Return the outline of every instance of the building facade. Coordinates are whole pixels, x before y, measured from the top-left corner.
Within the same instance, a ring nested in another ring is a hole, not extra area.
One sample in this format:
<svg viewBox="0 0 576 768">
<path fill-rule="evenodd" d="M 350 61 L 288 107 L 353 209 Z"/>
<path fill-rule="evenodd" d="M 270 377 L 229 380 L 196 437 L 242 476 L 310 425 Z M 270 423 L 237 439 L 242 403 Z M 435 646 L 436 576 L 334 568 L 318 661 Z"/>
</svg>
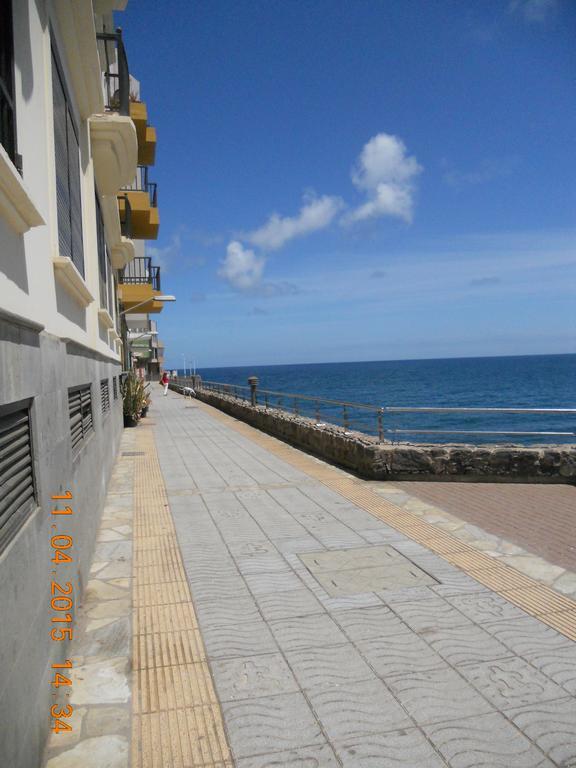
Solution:
<svg viewBox="0 0 576 768">
<path fill-rule="evenodd" d="M 127 0 L 0 0 L 0 611 L 0 765 L 21 768 L 38 767 L 50 724 L 52 664 L 65 660 L 77 605 L 87 582 L 100 517 L 123 426 L 121 381 L 128 355 L 127 313 L 136 306 L 142 314 L 161 310 L 159 276 L 150 261 L 148 273 L 139 277 L 137 255 L 143 252 L 144 240 L 157 237 L 159 222 L 156 188 L 148 174 L 155 160 L 156 132 L 148 123 L 146 103 L 133 91 L 121 34 L 116 28 L 112 12 L 124 9 Z M 65 615 L 56 615 L 52 605 L 54 521 L 71 542 L 71 559 L 62 572 L 72 587 L 73 605 Z M 71 515 L 55 518 L 53 497 L 71 492 Z"/>
</svg>

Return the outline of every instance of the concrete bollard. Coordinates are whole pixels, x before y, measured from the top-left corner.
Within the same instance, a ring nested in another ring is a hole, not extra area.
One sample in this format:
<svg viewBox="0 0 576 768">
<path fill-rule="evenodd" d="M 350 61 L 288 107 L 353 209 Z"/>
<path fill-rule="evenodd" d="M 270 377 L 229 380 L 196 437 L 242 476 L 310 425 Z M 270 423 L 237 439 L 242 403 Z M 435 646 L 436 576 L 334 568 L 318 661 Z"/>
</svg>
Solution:
<svg viewBox="0 0 576 768">
<path fill-rule="evenodd" d="M 257 387 L 259 382 L 258 377 L 254 376 L 250 376 L 248 379 L 248 383 L 250 387 L 251 393 L 251 405 L 254 407 L 257 403 Z"/>
</svg>

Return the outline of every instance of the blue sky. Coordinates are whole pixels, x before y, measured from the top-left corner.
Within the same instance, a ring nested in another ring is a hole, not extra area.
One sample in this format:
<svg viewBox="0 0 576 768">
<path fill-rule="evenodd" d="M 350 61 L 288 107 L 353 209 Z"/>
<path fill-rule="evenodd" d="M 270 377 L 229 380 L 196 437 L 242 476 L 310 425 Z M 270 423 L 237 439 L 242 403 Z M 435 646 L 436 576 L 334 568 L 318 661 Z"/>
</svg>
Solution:
<svg viewBox="0 0 576 768">
<path fill-rule="evenodd" d="M 123 27 L 131 71 L 141 80 L 150 120 L 158 129 L 158 151 L 153 176 L 159 183 L 160 237 L 147 250 L 162 267 L 162 290 L 178 296 L 158 317 L 170 367 L 181 365 L 182 353 L 205 366 L 574 352 L 576 277 L 576 122 L 574 75 L 576 68 L 576 4 L 571 0 L 228 0 L 131 0 L 117 21 Z"/>
</svg>

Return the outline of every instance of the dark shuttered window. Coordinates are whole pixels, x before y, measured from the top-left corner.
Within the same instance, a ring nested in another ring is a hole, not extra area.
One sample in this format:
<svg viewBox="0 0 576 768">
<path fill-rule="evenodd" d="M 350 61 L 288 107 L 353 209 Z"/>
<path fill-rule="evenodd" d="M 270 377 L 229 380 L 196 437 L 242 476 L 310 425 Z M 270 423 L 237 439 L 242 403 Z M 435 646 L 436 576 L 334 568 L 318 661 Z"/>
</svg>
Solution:
<svg viewBox="0 0 576 768">
<path fill-rule="evenodd" d="M 73 453 L 78 453 L 82 446 L 83 442 L 93 429 L 92 407 L 91 396 L 91 389 L 90 384 L 82 387 L 69 390 L 68 396 L 71 439 Z"/>
<path fill-rule="evenodd" d="M 117 377 L 113 377 L 112 382 L 113 380 L 113 399 L 116 400 L 118 399 L 118 386 Z"/>
<path fill-rule="evenodd" d="M 101 405 L 102 413 L 108 412 L 110 408 L 110 404 L 109 385 L 108 379 L 106 379 L 101 381 Z"/>
<path fill-rule="evenodd" d="M 97 236 L 97 243 L 99 266 L 100 294 L 100 306 L 106 309 L 113 316 L 113 275 L 107 246 L 105 238 L 105 230 L 101 207 L 96 193 L 96 214 Z"/>
<path fill-rule="evenodd" d="M 3 547 L 24 519 L 27 513 L 36 506 L 34 482 L 32 443 L 30 425 L 30 412 L 28 406 L 14 410 L 0 409 L 0 548 Z"/>
<path fill-rule="evenodd" d="M 16 137 L 16 126 L 14 96 L 14 60 L 13 33 L 11 0 L 0 0 L 0 142 L 13 162 L 21 171 L 21 162 L 17 154 Z"/>
<path fill-rule="evenodd" d="M 54 129 L 57 197 L 59 245 L 60 255 L 71 258 L 81 275 L 84 276 L 84 261 L 82 227 L 82 215 L 80 157 L 78 133 L 74 120 L 63 77 L 56 55 L 53 49 L 52 57 Z"/>
</svg>

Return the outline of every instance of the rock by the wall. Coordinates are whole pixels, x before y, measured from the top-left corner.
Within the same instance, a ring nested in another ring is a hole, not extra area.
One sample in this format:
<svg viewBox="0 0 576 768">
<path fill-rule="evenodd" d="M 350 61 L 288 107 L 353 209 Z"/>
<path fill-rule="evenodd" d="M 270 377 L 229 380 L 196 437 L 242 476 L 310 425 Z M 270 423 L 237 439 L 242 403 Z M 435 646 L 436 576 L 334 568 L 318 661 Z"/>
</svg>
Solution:
<svg viewBox="0 0 576 768">
<path fill-rule="evenodd" d="M 547 483 L 576 483 L 576 449 L 568 446 L 540 446 L 524 447 L 516 445 L 478 446 L 463 444 L 441 445 L 379 443 L 376 438 L 357 432 L 348 432 L 339 426 L 328 424 L 318 425 L 311 419 L 263 406 L 252 407 L 248 402 L 226 395 L 200 389 L 196 394 L 199 399 L 259 429 L 355 472 L 368 479 L 391 480 L 491 481 Z M 173 383 L 170 388 L 180 392 L 183 388 Z"/>
</svg>

